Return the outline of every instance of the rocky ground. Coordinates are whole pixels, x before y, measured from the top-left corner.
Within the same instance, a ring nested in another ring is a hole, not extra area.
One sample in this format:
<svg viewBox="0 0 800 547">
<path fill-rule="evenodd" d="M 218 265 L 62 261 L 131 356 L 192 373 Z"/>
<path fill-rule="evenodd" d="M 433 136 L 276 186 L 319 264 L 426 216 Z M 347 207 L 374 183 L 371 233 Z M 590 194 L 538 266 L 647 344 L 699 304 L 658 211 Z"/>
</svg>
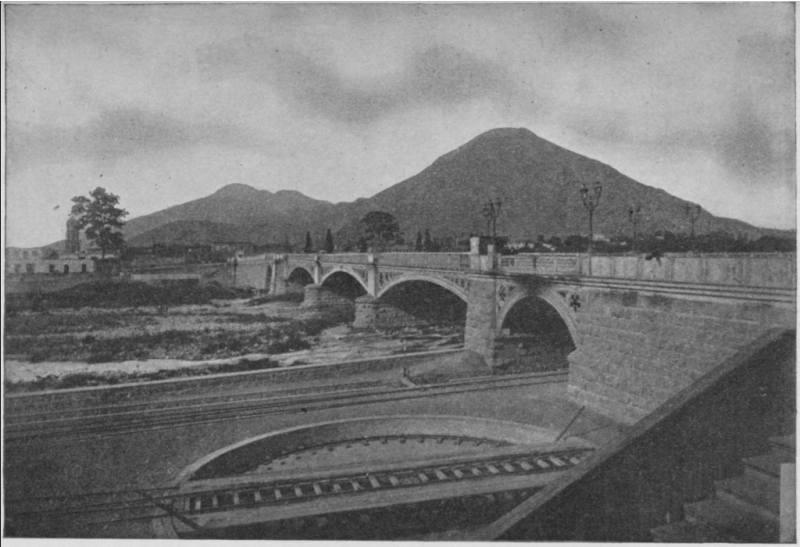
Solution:
<svg viewBox="0 0 800 547">
<path fill-rule="evenodd" d="M 166 309 L 158 306 L 114 309 L 92 308 L 51 310 L 44 312 L 22 312 L 7 318 L 5 344 L 5 385 L 8 390 L 30 390 L 156 379 L 179 376 L 282 366 L 329 363 L 416 351 L 458 346 L 463 341 L 459 329 L 438 328 L 408 329 L 391 333 L 354 332 L 341 313 L 314 311 L 293 302 L 270 302 L 253 304 L 253 299 L 215 301 L 208 305 L 184 305 Z"/>
</svg>

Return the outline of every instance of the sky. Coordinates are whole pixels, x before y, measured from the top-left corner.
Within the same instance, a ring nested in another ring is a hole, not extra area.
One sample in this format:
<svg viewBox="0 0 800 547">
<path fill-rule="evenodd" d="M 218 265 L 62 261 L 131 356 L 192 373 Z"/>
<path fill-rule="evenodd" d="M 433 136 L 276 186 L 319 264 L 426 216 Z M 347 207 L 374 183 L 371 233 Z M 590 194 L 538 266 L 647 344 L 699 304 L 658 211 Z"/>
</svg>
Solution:
<svg viewBox="0 0 800 547">
<path fill-rule="evenodd" d="M 695 4 L 274 4 L 4 5 L 6 81 L 6 245 L 30 247 L 62 240 L 72 198 L 100 186 L 118 195 L 131 218 L 211 194 L 226 184 L 242 183 L 270 191 L 290 189 L 335 203 L 370 196 L 420 172 L 438 157 L 494 127 L 523 127 L 561 146 L 603 162 L 638 181 L 699 204 L 715 215 L 737 218 L 762 227 L 794 228 L 796 216 L 795 9 L 792 3 Z"/>
</svg>

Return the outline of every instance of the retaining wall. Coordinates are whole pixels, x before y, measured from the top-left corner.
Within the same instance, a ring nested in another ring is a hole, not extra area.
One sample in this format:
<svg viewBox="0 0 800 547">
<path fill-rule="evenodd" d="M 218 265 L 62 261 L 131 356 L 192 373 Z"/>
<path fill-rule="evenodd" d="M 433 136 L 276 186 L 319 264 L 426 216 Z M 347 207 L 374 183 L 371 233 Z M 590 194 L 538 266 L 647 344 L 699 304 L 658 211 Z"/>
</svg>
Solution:
<svg viewBox="0 0 800 547">
<path fill-rule="evenodd" d="M 668 399 L 772 327 L 794 326 L 794 306 L 780 306 L 754 302 L 683 298 L 678 295 L 651 294 L 635 291 L 592 290 L 586 292 L 585 304 L 576 315 L 581 341 L 577 350 L 570 355 L 569 395 L 578 403 L 585 404 L 624 423 L 633 423 L 647 415 Z"/>
<path fill-rule="evenodd" d="M 320 365 L 304 365 L 258 371 L 211 375 L 194 378 L 135 383 L 111 386 L 79 388 L 31 393 L 9 394 L 4 397 L 4 408 L 7 415 L 52 412 L 85 408 L 97 415 L 97 407 L 108 407 L 108 414 L 114 414 L 114 405 L 148 402 L 156 403 L 166 398 L 193 397 L 216 394 L 225 391 L 246 390 L 250 392 L 262 389 L 273 388 L 277 385 L 314 380 L 331 379 L 402 368 L 412 365 L 435 360 L 459 353 L 461 349 L 450 349 Z"/>
</svg>

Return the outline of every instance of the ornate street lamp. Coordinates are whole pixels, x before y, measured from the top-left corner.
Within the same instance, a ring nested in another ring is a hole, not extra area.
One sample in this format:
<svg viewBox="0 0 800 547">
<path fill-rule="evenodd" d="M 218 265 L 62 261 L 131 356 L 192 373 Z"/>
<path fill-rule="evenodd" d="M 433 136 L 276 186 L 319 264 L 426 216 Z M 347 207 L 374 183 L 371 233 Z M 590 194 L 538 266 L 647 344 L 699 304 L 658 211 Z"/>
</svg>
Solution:
<svg viewBox="0 0 800 547">
<path fill-rule="evenodd" d="M 636 251 L 636 244 L 638 233 L 639 235 L 638 228 L 642 218 L 642 209 L 641 205 L 631 205 L 628 210 L 628 219 L 632 226 L 633 234 L 633 250 Z"/>
<path fill-rule="evenodd" d="M 602 192 L 602 184 L 598 181 L 592 186 L 591 191 L 583 182 L 580 190 L 579 190 L 583 204 L 589 213 L 589 244 L 588 251 L 591 255 L 593 251 L 593 213 L 599 202 Z"/>
<path fill-rule="evenodd" d="M 492 236 L 493 242 L 496 238 L 496 223 L 499 216 L 502 203 L 498 197 L 494 202 L 490 200 L 488 203 L 483 206 L 482 212 L 487 221 L 487 234 Z"/>
</svg>

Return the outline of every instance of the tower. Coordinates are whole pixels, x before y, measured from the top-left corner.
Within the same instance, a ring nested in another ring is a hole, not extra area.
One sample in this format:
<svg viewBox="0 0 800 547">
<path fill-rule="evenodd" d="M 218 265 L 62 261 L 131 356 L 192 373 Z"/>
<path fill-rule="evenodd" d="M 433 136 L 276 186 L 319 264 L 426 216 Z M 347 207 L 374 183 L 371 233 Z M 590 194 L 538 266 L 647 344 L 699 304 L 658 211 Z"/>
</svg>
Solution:
<svg viewBox="0 0 800 547">
<path fill-rule="evenodd" d="M 77 218 L 74 215 L 69 217 L 66 224 L 66 238 L 65 251 L 68 253 L 77 253 L 80 249 L 80 231 Z"/>
</svg>

